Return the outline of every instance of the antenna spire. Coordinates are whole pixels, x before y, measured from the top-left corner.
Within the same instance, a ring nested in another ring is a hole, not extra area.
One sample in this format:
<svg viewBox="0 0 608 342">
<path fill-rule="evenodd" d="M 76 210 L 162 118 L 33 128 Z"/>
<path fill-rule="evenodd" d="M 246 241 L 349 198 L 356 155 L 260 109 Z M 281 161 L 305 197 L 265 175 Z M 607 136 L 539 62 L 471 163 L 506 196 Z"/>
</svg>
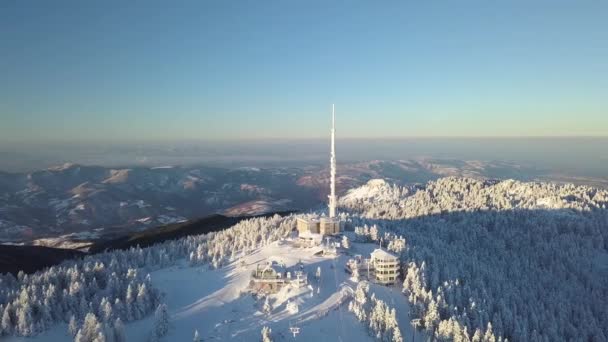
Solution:
<svg viewBox="0 0 608 342">
<path fill-rule="evenodd" d="M 332 117 L 331 140 L 330 163 L 330 184 L 329 207 L 329 217 L 334 219 L 336 212 L 336 195 L 335 191 L 336 179 L 336 169 L 335 146 L 335 106 L 336 105 L 332 104 Z"/>
</svg>

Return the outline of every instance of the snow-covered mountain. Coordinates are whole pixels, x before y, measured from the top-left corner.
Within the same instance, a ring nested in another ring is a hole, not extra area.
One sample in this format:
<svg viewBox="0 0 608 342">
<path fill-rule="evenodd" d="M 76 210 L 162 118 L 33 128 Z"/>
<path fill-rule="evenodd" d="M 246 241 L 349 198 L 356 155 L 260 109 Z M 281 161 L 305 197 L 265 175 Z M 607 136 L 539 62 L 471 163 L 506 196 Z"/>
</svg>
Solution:
<svg viewBox="0 0 608 342">
<path fill-rule="evenodd" d="M 227 211 L 232 215 L 259 214 L 302 207 L 307 208 L 317 203 L 315 194 L 296 185 L 296 180 L 300 175 L 300 171 L 287 169 L 271 169 L 267 170 L 251 169 L 192 168 L 170 167 L 110 169 L 110 168 L 66 164 L 61 166 L 24 174 L 0 174 L 0 241 L 26 241 L 41 238 L 57 238 L 62 235 L 87 233 L 90 238 L 106 234 L 123 234 L 127 232 Z"/>
<path fill-rule="evenodd" d="M 423 186 L 399 186 L 380 179 L 372 179 L 362 186 L 348 191 L 340 200 L 340 206 L 357 211 L 365 216 L 388 219 L 404 219 L 427 215 L 459 211 L 531 209 L 573 209 L 580 210 L 605 209 L 608 204 L 608 191 L 587 186 L 576 186 L 572 184 L 562 184 L 508 180 L 503 181 L 453 177 L 448 177 L 429 182 Z"/>
<path fill-rule="evenodd" d="M 77 334 L 118 341 L 187 340 L 196 335 L 202 340 L 254 341 L 265 337 L 273 341 L 293 340 L 292 328 L 299 328 L 299 340 L 397 341 L 410 340 L 416 326 L 416 341 L 433 336 L 440 341 L 607 341 L 608 331 L 608 228 L 607 191 L 589 187 L 448 177 L 417 186 L 400 186 L 384 180 L 372 180 L 341 197 L 341 216 L 350 228 L 337 256 L 319 254 L 320 248 L 299 249 L 291 241 L 297 215 L 249 219 L 220 232 L 168 241 L 148 247 L 91 255 L 27 276 L 0 276 L 1 333 L 12 336 L 8 340 L 23 340 L 18 335 L 34 336 L 34 340 L 70 341 Z M 379 245 L 401 257 L 401 279 L 394 288 L 352 280 L 343 270 L 347 260 L 355 255 L 367 255 Z M 288 288 L 267 296 L 249 292 L 251 271 L 271 260 L 285 268 L 305 270 L 311 287 Z"/>
<path fill-rule="evenodd" d="M 65 240 L 71 236 L 87 236 L 94 239 L 100 236 L 121 234 L 159 225 L 220 213 L 232 216 L 259 214 L 287 210 L 306 210 L 319 207 L 326 201 L 329 188 L 329 171 L 325 166 L 313 165 L 285 168 L 268 168 L 246 167 L 233 168 L 205 167 L 174 167 L 170 166 L 113 168 L 68 164 L 26 173 L 0 173 L 0 241 L 30 241 L 41 238 Z M 572 181 L 585 184 L 608 184 L 605 180 L 595 179 L 569 178 L 554 172 L 503 162 L 418 159 L 414 160 L 370 161 L 338 164 L 337 190 L 339 194 L 363 185 L 370 179 L 381 178 L 392 184 L 406 185 L 421 184 L 447 176 L 467 177 L 480 180 L 512 177 L 521 181 L 542 180 Z M 38 240 L 39 244 L 56 243 L 51 240 Z M 386 197 L 388 193 L 383 190 L 374 195 Z M 554 201 L 548 196 L 540 202 Z"/>
<path fill-rule="evenodd" d="M 608 212 L 608 191 L 585 186 L 561 185 L 549 183 L 507 181 L 484 181 L 467 178 L 446 177 L 418 187 L 402 187 L 374 179 L 361 187 L 350 191 L 339 201 L 343 208 L 349 211 L 357 234 L 365 240 L 378 240 L 385 234 L 404 236 L 408 247 L 402 258 L 407 261 L 404 286 L 411 302 L 418 303 L 413 310 L 424 320 L 430 311 L 438 310 L 445 323 L 437 322 L 435 333 L 445 340 L 463 339 L 463 328 L 473 333 L 476 327 L 488 330 L 491 324 L 493 333 L 513 341 L 562 341 L 573 340 L 606 341 L 608 334 Z"/>
</svg>

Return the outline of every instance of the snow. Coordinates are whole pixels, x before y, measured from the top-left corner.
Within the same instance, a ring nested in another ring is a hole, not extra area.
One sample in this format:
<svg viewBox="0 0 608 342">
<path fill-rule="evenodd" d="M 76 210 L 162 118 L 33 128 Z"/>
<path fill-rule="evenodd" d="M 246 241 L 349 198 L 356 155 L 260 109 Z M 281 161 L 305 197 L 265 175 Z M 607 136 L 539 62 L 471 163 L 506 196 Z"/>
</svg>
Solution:
<svg viewBox="0 0 608 342">
<path fill-rule="evenodd" d="M 135 221 L 142 223 L 147 224 L 151 223 L 152 219 L 152 217 L 146 217 L 138 219 Z"/>
<path fill-rule="evenodd" d="M 294 248 L 289 240 L 273 242 L 219 269 L 210 269 L 208 265 L 191 267 L 184 259 L 175 266 L 151 272 L 152 281 L 157 288 L 164 292 L 171 319 L 169 333 L 160 341 L 190 341 L 196 329 L 203 340 L 259 341 L 262 326 L 271 327 L 273 341 L 285 341 L 294 339 L 289 330 L 289 326 L 299 326 L 301 333 L 295 338 L 304 341 L 374 341 L 363 324 L 348 310 L 347 305 L 356 286 L 344 271 L 344 265 L 351 256 L 343 254 L 333 258 L 314 255 L 314 250 Z M 297 267 L 300 261 L 309 275 L 309 286 L 298 288 L 286 286 L 275 294 L 269 295 L 272 310 L 268 315 L 262 312 L 263 299 L 256 300 L 248 291 L 250 276 L 257 264 L 261 266 L 271 259 L 284 264 L 286 268 Z M 401 293 L 400 288 L 391 288 L 371 284 L 370 292 L 397 309 L 399 324 L 404 335 L 409 338 L 412 334 L 408 317 L 409 307 L 406 296 Z M 147 341 L 153 328 L 154 314 L 126 325 L 126 341 Z M 70 341 L 65 324 L 61 324 L 33 338 L 10 337 L 7 341 Z M 373 245 L 354 243 L 352 250 L 369 251 Z M 318 281 L 313 277 L 317 267 L 321 267 L 321 277 Z"/>
<path fill-rule="evenodd" d="M 372 253 L 373 256 L 379 259 L 384 259 L 382 260 L 391 259 L 397 259 L 397 256 L 383 249 L 375 249 Z"/>
</svg>

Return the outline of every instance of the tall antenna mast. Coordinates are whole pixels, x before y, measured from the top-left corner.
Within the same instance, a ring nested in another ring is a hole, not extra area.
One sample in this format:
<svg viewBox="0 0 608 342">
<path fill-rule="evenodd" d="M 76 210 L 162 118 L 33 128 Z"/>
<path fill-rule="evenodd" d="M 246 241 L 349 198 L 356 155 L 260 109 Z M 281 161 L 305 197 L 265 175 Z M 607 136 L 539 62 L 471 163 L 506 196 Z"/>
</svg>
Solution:
<svg viewBox="0 0 608 342">
<path fill-rule="evenodd" d="M 336 173 L 336 169 L 335 146 L 335 107 L 332 103 L 332 117 L 331 140 L 330 167 L 330 184 L 329 207 L 329 217 L 334 218 L 336 214 L 336 200 L 335 187 L 336 179 L 335 181 Z"/>
</svg>

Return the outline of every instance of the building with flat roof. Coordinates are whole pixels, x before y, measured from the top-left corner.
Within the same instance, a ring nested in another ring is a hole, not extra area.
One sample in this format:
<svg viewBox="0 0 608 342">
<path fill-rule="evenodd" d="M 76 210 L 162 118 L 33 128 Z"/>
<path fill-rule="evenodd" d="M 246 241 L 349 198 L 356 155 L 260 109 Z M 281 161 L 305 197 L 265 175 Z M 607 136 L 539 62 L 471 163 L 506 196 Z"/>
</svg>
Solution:
<svg viewBox="0 0 608 342">
<path fill-rule="evenodd" d="M 311 233 L 310 231 L 307 230 L 299 232 L 298 237 L 296 241 L 296 245 L 299 247 L 307 248 L 319 246 L 322 244 L 323 237 L 321 234 L 317 233 Z"/>
</svg>

